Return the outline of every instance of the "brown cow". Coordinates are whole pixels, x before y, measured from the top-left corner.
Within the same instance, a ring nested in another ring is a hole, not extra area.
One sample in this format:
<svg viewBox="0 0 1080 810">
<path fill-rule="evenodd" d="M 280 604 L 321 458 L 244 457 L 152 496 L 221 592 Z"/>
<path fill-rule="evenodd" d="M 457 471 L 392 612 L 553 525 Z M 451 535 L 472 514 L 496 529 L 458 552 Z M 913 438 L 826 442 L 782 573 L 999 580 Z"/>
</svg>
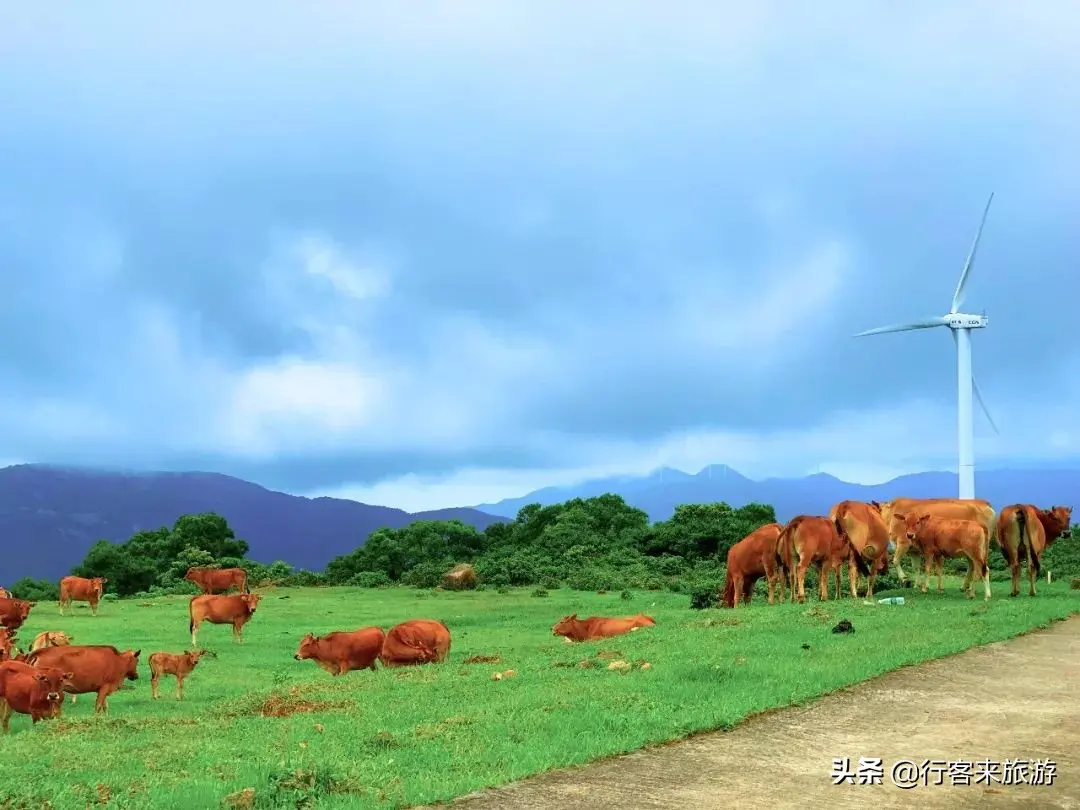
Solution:
<svg viewBox="0 0 1080 810">
<path fill-rule="evenodd" d="M 37 635 L 30 644 L 30 653 L 46 647 L 69 645 L 74 637 L 68 635 L 62 631 L 45 631 Z"/>
<path fill-rule="evenodd" d="M 858 581 L 860 569 L 855 558 L 860 555 L 868 570 L 866 599 L 872 598 L 877 575 L 888 570 L 888 556 L 890 549 L 889 532 L 881 515 L 880 506 L 846 499 L 832 507 L 829 517 L 834 521 L 838 533 L 844 537 L 852 547 L 852 554 L 849 560 L 849 580 L 851 596 L 858 599 Z"/>
<path fill-rule="evenodd" d="M 576 613 L 565 617 L 552 627 L 552 635 L 565 637 L 569 642 L 584 642 L 607 638 L 635 631 L 640 627 L 655 626 L 655 621 L 650 617 L 640 614 L 623 618 L 614 618 L 594 616 L 579 620 Z"/>
<path fill-rule="evenodd" d="M 778 523 L 770 523 L 760 527 L 733 545 L 728 552 L 725 578 L 721 601 L 722 605 L 733 608 L 741 601 L 750 605 L 752 591 L 758 580 L 764 575 L 768 584 L 768 604 L 774 604 L 774 585 L 778 583 L 780 588 L 780 600 L 783 601 L 784 592 L 783 577 L 777 577 L 776 547 L 778 537 L 783 527 Z"/>
<path fill-rule="evenodd" d="M 107 578 L 100 577 L 86 578 L 75 576 L 66 576 L 60 582 L 60 590 L 59 605 L 62 616 L 65 605 L 70 606 L 72 601 L 88 601 L 93 616 L 97 616 L 97 608 L 104 591 L 104 585 L 108 582 Z"/>
<path fill-rule="evenodd" d="M 200 623 L 204 621 L 215 624 L 232 624 L 234 641 L 243 643 L 242 628 L 252 618 L 261 597 L 257 592 L 231 595 L 203 595 L 192 597 L 189 603 L 189 629 L 191 633 L 191 647 L 197 647 L 197 635 Z"/>
<path fill-rule="evenodd" d="M 440 621 L 417 619 L 400 623 L 391 628 L 386 635 L 380 651 L 379 658 L 384 667 L 393 667 L 444 661 L 451 647 L 451 638 L 448 628 Z"/>
<path fill-rule="evenodd" d="M 911 514 L 922 514 L 951 519 L 975 520 L 986 527 L 988 536 L 993 536 L 995 529 L 995 511 L 988 501 L 981 499 L 934 498 L 927 499 L 897 498 L 890 502 L 880 504 L 881 513 L 889 532 L 889 540 L 895 544 L 893 561 L 902 582 L 906 583 L 908 578 L 901 565 L 901 560 L 916 541 L 912 541 L 905 529 L 905 521 L 895 518 L 896 513 Z M 972 568 L 963 588 L 968 589 L 975 572 Z M 916 549 L 921 555 L 922 551 L 916 544 Z"/>
<path fill-rule="evenodd" d="M 18 630 L 26 620 L 32 607 L 31 603 L 24 600 L 12 598 L 0 598 L 0 625 L 9 630 Z"/>
<path fill-rule="evenodd" d="M 311 660 L 335 677 L 352 670 L 370 669 L 374 671 L 385 640 L 385 634 L 380 627 L 372 626 L 352 631 L 337 631 L 318 637 L 310 632 L 304 636 L 294 657 L 296 661 Z"/>
<path fill-rule="evenodd" d="M 176 696 L 178 700 L 182 700 L 184 679 L 189 676 L 203 656 L 216 657 L 214 653 L 204 650 L 196 650 L 177 654 L 162 652 L 156 652 L 151 654 L 148 659 L 151 675 L 151 690 L 153 699 L 159 699 L 158 689 L 160 680 L 163 675 L 172 675 L 177 679 Z"/>
<path fill-rule="evenodd" d="M 111 645 L 68 645 L 44 648 L 28 655 L 28 663 L 41 667 L 54 666 L 73 673 L 72 682 L 63 690 L 73 695 L 97 692 L 95 712 L 107 712 L 107 697 L 121 688 L 124 680 L 137 680 L 140 650 L 121 652 Z"/>
<path fill-rule="evenodd" d="M 11 598 L 11 593 L 6 589 L 0 586 L 0 598 Z"/>
<path fill-rule="evenodd" d="M 9 660 L 14 656 L 16 632 L 7 630 L 5 627 L 0 627 L 0 661 Z"/>
<path fill-rule="evenodd" d="M 970 562 L 970 572 L 964 588 L 969 598 L 974 598 L 972 579 L 975 574 L 984 580 L 985 599 L 989 600 L 991 596 L 988 560 L 990 535 L 982 521 L 936 517 L 917 510 L 909 514 L 895 513 L 895 517 L 903 522 L 907 539 L 918 544 L 923 553 L 925 578 L 921 589 L 924 594 L 928 591 L 932 566 L 937 563 L 938 593 L 943 592 L 943 559 L 964 555 Z"/>
<path fill-rule="evenodd" d="M 220 569 L 201 567 L 190 567 L 183 579 L 193 582 L 207 595 L 226 592 L 232 587 L 243 593 L 249 593 L 247 581 L 249 575 L 243 568 L 226 568 Z"/>
<path fill-rule="evenodd" d="M 835 573 L 838 599 L 840 594 L 840 572 L 844 561 L 853 560 L 861 573 L 869 577 L 870 571 L 861 555 L 855 553 L 846 536 L 839 533 L 835 523 L 827 517 L 806 515 L 800 515 L 790 520 L 780 533 L 777 544 L 777 559 L 784 575 L 790 578 L 792 601 L 805 602 L 805 575 L 811 564 L 817 569 L 819 577 L 819 597 L 823 602 L 829 599 L 829 577 Z"/>
<path fill-rule="evenodd" d="M 1011 597 L 1019 594 L 1020 567 L 1026 558 L 1030 584 L 1030 596 L 1036 596 L 1036 580 L 1040 572 L 1041 557 L 1046 548 L 1058 539 L 1069 534 L 1072 507 L 1056 506 L 1049 510 L 1043 510 L 1029 504 L 1015 504 L 1002 509 L 995 530 L 995 538 L 1011 570 L 1012 580 Z"/>
<path fill-rule="evenodd" d="M 72 673 L 53 668 L 38 668 L 19 661 L 0 662 L 0 726 L 4 734 L 8 734 L 12 713 L 28 714 L 35 725 L 39 720 L 59 717 L 61 713 L 64 687 L 71 684 Z"/>
</svg>

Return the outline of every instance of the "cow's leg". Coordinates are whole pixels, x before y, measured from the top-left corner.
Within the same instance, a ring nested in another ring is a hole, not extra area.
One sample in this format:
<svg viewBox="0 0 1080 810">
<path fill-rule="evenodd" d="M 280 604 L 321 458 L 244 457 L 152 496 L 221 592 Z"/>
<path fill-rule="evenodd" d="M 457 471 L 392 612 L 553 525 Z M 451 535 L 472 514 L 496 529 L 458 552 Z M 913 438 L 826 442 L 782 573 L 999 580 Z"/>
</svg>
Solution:
<svg viewBox="0 0 1080 810">
<path fill-rule="evenodd" d="M 151 673 L 151 683 L 152 699 L 159 699 L 159 693 L 158 693 L 160 677 L 160 673 Z"/>
<path fill-rule="evenodd" d="M 2 727 L 3 734 L 9 734 L 9 729 L 10 719 L 13 711 L 9 704 L 5 700 L 0 700 L 0 727 Z"/>
<path fill-rule="evenodd" d="M 795 591 L 795 582 L 797 582 L 797 591 L 799 603 L 805 603 L 805 578 L 807 569 L 809 564 L 809 560 L 800 558 L 798 564 L 797 569 L 793 569 L 793 594 Z"/>
<path fill-rule="evenodd" d="M 235 642 L 241 644 L 243 643 L 242 634 L 242 628 L 243 624 L 239 622 L 233 622 L 233 638 Z"/>
<path fill-rule="evenodd" d="M 819 601 L 828 601 L 829 597 L 829 580 L 832 574 L 831 570 L 823 561 L 818 569 L 819 591 Z"/>
<path fill-rule="evenodd" d="M 897 570 L 902 583 L 906 582 L 908 578 L 901 566 L 901 559 L 907 553 L 909 544 L 905 536 L 895 540 L 895 548 L 893 558 L 893 564 Z"/>
<path fill-rule="evenodd" d="M 199 622 L 195 622 L 192 624 L 191 635 L 191 644 L 192 648 L 197 648 L 197 636 L 199 628 Z"/>
<path fill-rule="evenodd" d="M 183 684 L 184 676 L 179 673 L 176 677 L 177 679 L 176 696 L 178 700 L 182 700 L 183 696 Z"/>
<path fill-rule="evenodd" d="M 743 581 L 743 577 L 740 573 L 734 572 L 732 573 L 733 595 L 732 607 L 737 608 L 740 602 L 744 583 Z"/>
<path fill-rule="evenodd" d="M 93 616 L 97 616 L 98 603 L 95 599 L 95 601 L 90 602 L 90 608 Z"/>
<path fill-rule="evenodd" d="M 107 697 L 117 689 L 118 685 L 107 684 L 102 686 L 97 693 L 97 698 L 95 704 L 95 713 L 108 713 L 107 702 Z"/>
<path fill-rule="evenodd" d="M 925 558 L 924 563 L 924 580 L 921 587 L 922 594 L 928 593 L 930 580 L 932 573 L 934 561 L 933 556 L 928 554 Z"/>
<path fill-rule="evenodd" d="M 858 574 L 854 559 L 854 557 L 849 557 L 849 563 L 848 568 L 850 591 L 852 598 L 858 599 Z"/>
<path fill-rule="evenodd" d="M 938 593 L 944 593 L 943 584 L 943 565 L 945 557 L 942 554 L 936 557 L 936 566 L 938 585 L 937 589 Z"/>
<path fill-rule="evenodd" d="M 837 599 L 840 599 L 842 594 L 842 563 L 835 565 L 834 571 L 836 586 L 836 591 Z"/>
<path fill-rule="evenodd" d="M 1027 560 L 1027 565 L 1030 584 L 1030 596 L 1036 596 L 1036 566 L 1037 556 L 1033 551 L 1030 540 L 1025 544 Z"/>
</svg>

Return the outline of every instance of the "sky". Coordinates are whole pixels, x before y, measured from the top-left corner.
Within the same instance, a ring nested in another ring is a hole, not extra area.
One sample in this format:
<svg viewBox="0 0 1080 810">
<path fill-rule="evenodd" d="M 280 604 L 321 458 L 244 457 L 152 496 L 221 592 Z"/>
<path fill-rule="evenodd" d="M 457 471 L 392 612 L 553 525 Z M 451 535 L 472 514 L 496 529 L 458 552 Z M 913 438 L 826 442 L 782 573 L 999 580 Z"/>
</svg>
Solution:
<svg viewBox="0 0 1080 810">
<path fill-rule="evenodd" d="M 1080 464 L 1080 359 L 1073 315 L 1080 284 L 1080 7 L 1071 0 L 912 2 L 759 0 L 755 3 L 525 0 L 394 2 L 117 2 L 53 5 L 0 2 L 0 461 L 223 472 L 296 494 L 330 494 L 414 510 L 484 503 L 590 477 L 725 463 L 753 478 L 826 472 L 865 484 L 924 469 L 956 469 L 956 354 L 946 329 L 853 339 L 863 329 L 946 313 L 988 195 L 995 193 L 963 309 L 989 316 L 989 328 L 972 335 L 975 374 L 1000 433 L 975 411 L 975 466 Z"/>
</svg>

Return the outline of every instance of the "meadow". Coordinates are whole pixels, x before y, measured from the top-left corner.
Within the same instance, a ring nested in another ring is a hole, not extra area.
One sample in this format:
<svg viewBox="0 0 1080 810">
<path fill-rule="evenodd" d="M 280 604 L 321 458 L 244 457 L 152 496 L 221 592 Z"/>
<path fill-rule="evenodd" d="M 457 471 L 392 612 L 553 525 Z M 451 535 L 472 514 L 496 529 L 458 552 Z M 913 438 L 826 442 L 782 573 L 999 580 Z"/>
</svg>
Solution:
<svg viewBox="0 0 1080 810">
<path fill-rule="evenodd" d="M 106 601 L 95 619 L 83 604 L 62 618 L 54 603 L 39 602 L 19 634 L 24 641 L 43 630 L 65 630 L 78 643 L 102 643 L 142 650 L 140 677 L 110 698 L 107 717 L 94 717 L 92 694 L 65 705 L 62 719 L 31 725 L 28 717 L 15 715 L 10 736 L 0 739 L 0 807 L 5 808 L 285 808 L 392 808 L 437 802 L 555 768 L 570 766 L 734 724 L 754 713 L 798 703 L 907 665 L 1018 635 L 1080 611 L 1080 594 L 1065 583 L 1042 584 L 1037 598 L 1007 598 L 1000 584 L 991 602 L 965 600 L 952 577 L 943 595 L 900 591 L 908 602 L 900 607 L 846 599 L 821 603 L 809 592 L 807 604 L 769 606 L 758 596 L 750 608 L 690 610 L 687 596 L 665 592 L 593 593 L 558 589 L 536 596 L 533 590 L 454 592 L 393 588 L 269 588 L 245 631 L 245 644 L 234 644 L 228 626 L 202 625 L 199 645 L 218 654 L 201 662 L 176 701 L 174 680 L 163 681 L 160 701 L 151 701 L 147 659 L 153 651 L 182 652 L 189 644 L 186 596 Z M 354 672 L 334 679 L 312 662 L 292 659 L 303 633 L 391 624 L 410 618 L 437 618 L 448 624 L 454 641 L 447 663 L 419 668 Z M 551 635 L 551 624 L 573 611 L 582 616 L 648 613 L 659 625 L 608 641 L 571 645 Z M 834 635 L 830 629 L 843 617 L 853 622 L 855 633 Z M 628 672 L 607 669 L 612 659 L 630 663 Z M 515 676 L 493 681 L 492 674 L 510 669 Z M 468 664 L 476 656 L 500 659 Z"/>
</svg>

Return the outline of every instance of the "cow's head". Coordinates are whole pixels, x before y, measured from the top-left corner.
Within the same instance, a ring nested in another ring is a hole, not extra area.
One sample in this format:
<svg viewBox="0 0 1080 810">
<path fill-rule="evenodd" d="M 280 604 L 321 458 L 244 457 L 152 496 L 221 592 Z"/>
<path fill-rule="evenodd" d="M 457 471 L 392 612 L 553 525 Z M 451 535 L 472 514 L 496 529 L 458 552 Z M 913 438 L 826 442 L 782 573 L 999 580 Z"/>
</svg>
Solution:
<svg viewBox="0 0 1080 810">
<path fill-rule="evenodd" d="M 552 627 L 552 632 L 553 636 L 564 636 L 573 630 L 578 621 L 576 613 L 564 617 Z"/>
<path fill-rule="evenodd" d="M 138 662 L 141 650 L 133 651 L 129 650 L 121 654 L 125 667 L 125 678 L 128 680 L 138 680 Z"/>
<path fill-rule="evenodd" d="M 893 518 L 902 529 L 901 530 L 909 541 L 915 541 L 930 516 L 926 514 L 911 513 L 909 514 L 894 514 Z"/>
<path fill-rule="evenodd" d="M 310 659 L 313 655 L 319 638 L 309 632 L 301 640 L 297 651 L 293 657 L 297 661 Z"/>
<path fill-rule="evenodd" d="M 108 581 L 108 579 L 104 577 L 95 577 L 91 579 L 91 590 L 96 596 L 100 597 L 104 591 L 104 586 Z"/>
<path fill-rule="evenodd" d="M 68 635 L 62 631 L 48 631 L 43 634 L 44 646 L 65 646 L 70 644 L 73 637 Z"/>
<path fill-rule="evenodd" d="M 245 605 L 249 614 L 253 614 L 256 610 L 257 605 L 261 598 L 261 595 L 257 593 L 248 593 L 239 595 Z"/>
<path fill-rule="evenodd" d="M 66 672 L 53 668 L 39 668 L 35 673 L 35 679 L 45 692 L 45 700 L 51 704 L 57 704 L 62 703 L 63 699 L 64 688 L 72 685 L 74 674 L 70 672 Z"/>
<path fill-rule="evenodd" d="M 205 656 L 210 657 L 216 657 L 214 653 L 201 649 L 185 652 L 185 656 L 191 668 L 193 668 L 197 665 L 200 659 Z"/>
<path fill-rule="evenodd" d="M 1059 530 L 1057 538 L 1064 538 L 1070 534 L 1072 506 L 1053 506 L 1048 512 L 1052 519 L 1055 528 Z"/>
</svg>

